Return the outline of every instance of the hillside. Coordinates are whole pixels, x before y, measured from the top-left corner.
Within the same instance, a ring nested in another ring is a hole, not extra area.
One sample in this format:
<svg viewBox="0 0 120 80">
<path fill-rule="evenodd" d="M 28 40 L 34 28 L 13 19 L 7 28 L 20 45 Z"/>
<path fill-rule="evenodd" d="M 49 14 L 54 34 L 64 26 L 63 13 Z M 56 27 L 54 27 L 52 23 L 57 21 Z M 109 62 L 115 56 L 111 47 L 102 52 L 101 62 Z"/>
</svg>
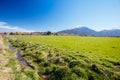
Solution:
<svg viewBox="0 0 120 80">
<path fill-rule="evenodd" d="M 120 29 L 108 30 L 97 31 L 90 29 L 86 27 L 78 27 L 80 28 L 69 29 L 57 32 L 59 33 L 66 34 L 70 34 L 81 35 L 94 36 L 120 36 Z"/>
</svg>

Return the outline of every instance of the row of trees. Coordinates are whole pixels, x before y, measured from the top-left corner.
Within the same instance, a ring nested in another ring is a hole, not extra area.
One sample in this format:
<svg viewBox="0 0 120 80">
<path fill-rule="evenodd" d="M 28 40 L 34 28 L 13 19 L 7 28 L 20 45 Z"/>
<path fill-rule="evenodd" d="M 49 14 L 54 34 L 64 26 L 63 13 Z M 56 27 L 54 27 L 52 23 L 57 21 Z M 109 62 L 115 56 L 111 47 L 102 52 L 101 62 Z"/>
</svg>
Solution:
<svg viewBox="0 0 120 80">
<path fill-rule="evenodd" d="M 58 33 L 54 33 L 50 31 L 46 31 L 48 32 L 5 32 L 0 34 L 9 35 L 58 35 Z"/>
</svg>

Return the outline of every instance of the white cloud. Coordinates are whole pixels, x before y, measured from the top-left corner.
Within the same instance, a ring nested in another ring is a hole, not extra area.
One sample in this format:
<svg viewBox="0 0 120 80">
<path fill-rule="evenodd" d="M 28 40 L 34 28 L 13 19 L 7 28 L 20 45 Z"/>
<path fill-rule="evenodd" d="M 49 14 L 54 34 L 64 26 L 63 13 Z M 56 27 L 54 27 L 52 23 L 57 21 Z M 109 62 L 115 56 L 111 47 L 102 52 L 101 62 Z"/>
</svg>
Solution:
<svg viewBox="0 0 120 80">
<path fill-rule="evenodd" d="M 0 25 L 4 25 L 8 23 L 5 22 L 0 22 Z"/>
<path fill-rule="evenodd" d="M 16 26 L 11 26 L 6 24 L 8 23 L 4 22 L 0 22 L 0 28 L 10 30 L 12 32 L 16 32 L 14 31 L 19 32 L 35 32 L 33 30 L 29 30 Z"/>
</svg>

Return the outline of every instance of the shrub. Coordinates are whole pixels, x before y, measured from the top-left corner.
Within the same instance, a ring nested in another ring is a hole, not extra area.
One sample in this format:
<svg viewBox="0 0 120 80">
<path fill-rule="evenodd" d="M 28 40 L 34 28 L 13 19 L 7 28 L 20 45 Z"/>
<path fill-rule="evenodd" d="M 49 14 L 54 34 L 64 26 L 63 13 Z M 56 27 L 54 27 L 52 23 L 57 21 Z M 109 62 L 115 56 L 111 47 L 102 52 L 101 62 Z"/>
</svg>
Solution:
<svg viewBox="0 0 120 80">
<path fill-rule="evenodd" d="M 37 72 L 38 71 L 26 69 L 25 72 L 26 76 L 30 77 L 31 79 L 32 80 L 39 80 L 39 76 Z"/>
<path fill-rule="evenodd" d="M 77 67 L 72 68 L 72 72 L 73 72 L 77 75 L 82 78 L 87 78 L 87 74 L 84 69 L 81 68 L 76 66 Z"/>
<path fill-rule="evenodd" d="M 70 60 L 69 67 L 71 68 L 75 67 L 75 66 L 80 64 L 79 61 L 73 60 L 71 62 Z"/>
<path fill-rule="evenodd" d="M 64 62 L 62 58 L 58 57 L 57 57 L 54 62 L 55 64 L 59 64 Z"/>
<path fill-rule="evenodd" d="M 100 71 L 97 65 L 96 64 L 92 64 L 91 69 L 95 72 L 100 73 Z"/>
<path fill-rule="evenodd" d="M 54 66 L 52 71 L 50 75 L 50 79 L 53 80 L 66 80 L 70 77 L 71 73 L 69 68 L 61 66 Z"/>
<path fill-rule="evenodd" d="M 120 80 L 120 72 L 115 72 L 113 76 L 114 79 L 116 80 Z"/>
</svg>

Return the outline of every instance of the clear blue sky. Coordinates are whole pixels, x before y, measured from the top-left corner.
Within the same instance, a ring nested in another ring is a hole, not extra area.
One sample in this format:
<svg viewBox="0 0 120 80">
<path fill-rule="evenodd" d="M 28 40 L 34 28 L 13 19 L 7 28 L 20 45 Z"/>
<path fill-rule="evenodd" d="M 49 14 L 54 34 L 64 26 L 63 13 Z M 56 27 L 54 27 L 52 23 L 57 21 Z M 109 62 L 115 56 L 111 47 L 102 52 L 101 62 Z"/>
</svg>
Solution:
<svg viewBox="0 0 120 80">
<path fill-rule="evenodd" d="M 66 29 L 68 29 L 80 26 L 86 26 L 90 28 L 95 30 L 110 29 L 120 28 L 120 0 L 0 0 L 0 21 L 3 28 L 6 25 L 8 26 L 6 27 L 13 27 L 18 26 L 16 27 L 28 30 L 41 31 L 49 31 L 47 30 L 54 31 L 58 31 Z M 3 22 L 7 24 L 4 25 L 3 26 Z"/>
</svg>

